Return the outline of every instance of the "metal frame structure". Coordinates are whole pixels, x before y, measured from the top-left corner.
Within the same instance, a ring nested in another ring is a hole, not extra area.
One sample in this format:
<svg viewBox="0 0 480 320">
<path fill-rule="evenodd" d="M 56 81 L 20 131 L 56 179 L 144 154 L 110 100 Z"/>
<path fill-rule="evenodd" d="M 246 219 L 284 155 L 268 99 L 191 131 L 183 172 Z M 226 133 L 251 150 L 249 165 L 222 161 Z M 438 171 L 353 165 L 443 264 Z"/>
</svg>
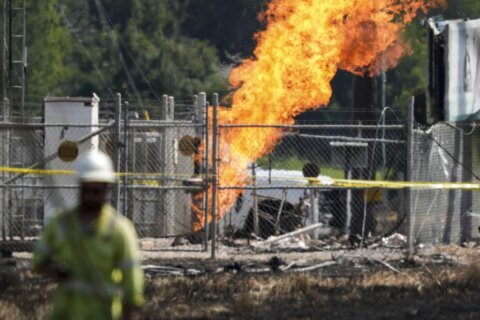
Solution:
<svg viewBox="0 0 480 320">
<path fill-rule="evenodd" d="M 27 49 L 26 40 L 27 36 L 26 25 L 26 0 L 4 0 L 3 5 L 3 32 L 2 55 L 3 67 L 2 72 L 3 100 L 8 99 L 10 102 L 10 110 L 6 110 L 7 105 L 5 103 L 3 112 L 5 117 L 10 114 L 12 110 L 19 113 L 22 120 L 25 115 L 26 82 L 27 70 Z"/>
</svg>

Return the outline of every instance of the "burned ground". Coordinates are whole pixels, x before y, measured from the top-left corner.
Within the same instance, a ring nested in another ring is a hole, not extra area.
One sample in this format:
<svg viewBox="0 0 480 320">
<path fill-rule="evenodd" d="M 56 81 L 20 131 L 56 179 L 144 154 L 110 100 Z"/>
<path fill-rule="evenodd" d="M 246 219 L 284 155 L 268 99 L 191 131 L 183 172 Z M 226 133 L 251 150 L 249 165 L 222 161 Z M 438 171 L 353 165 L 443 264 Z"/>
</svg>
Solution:
<svg viewBox="0 0 480 320">
<path fill-rule="evenodd" d="M 378 259 L 374 253 L 367 255 L 367 251 L 349 252 L 331 259 L 310 259 L 298 260 L 299 254 L 295 253 L 260 257 L 255 259 L 220 259 L 216 261 L 194 258 L 173 259 L 162 255 L 146 260 L 146 295 L 147 303 L 143 311 L 143 319 L 398 319 L 480 319 L 480 277 L 479 250 L 449 247 L 420 254 L 412 260 L 398 259 L 401 255 L 390 255 L 394 259 Z M 0 319 L 42 319 L 48 312 L 48 303 L 55 286 L 52 281 L 32 275 L 28 270 L 29 259 L 17 259 L 17 267 L 7 266 L 2 268 L 0 299 Z M 305 268 L 317 266 L 311 272 L 301 272 Z M 178 272 L 191 275 L 179 276 Z"/>
</svg>

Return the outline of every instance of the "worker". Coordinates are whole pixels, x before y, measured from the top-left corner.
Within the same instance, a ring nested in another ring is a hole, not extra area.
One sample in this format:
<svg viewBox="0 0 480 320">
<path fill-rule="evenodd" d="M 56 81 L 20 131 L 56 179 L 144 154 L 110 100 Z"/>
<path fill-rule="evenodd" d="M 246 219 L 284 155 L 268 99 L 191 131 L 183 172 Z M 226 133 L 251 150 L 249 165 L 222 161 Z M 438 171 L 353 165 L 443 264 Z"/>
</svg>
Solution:
<svg viewBox="0 0 480 320">
<path fill-rule="evenodd" d="M 80 189 L 80 200 L 77 206 L 54 215 L 48 222 L 34 252 L 33 261 L 34 270 L 55 277 L 59 283 L 55 293 L 51 319 L 137 319 L 140 308 L 144 302 L 143 293 L 143 273 L 141 268 L 137 236 L 131 222 L 126 218 L 120 215 L 107 203 L 110 187 L 115 180 L 112 162 L 108 156 L 98 151 L 90 151 L 81 156 L 76 162 L 76 173 Z"/>
</svg>

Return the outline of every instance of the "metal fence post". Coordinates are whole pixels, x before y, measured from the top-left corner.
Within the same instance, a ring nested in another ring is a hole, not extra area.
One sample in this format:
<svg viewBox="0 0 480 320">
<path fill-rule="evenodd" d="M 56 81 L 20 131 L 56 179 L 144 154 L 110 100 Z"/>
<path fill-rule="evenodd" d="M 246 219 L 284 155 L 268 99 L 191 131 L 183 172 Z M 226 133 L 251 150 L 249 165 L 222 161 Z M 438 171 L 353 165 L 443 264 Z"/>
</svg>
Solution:
<svg viewBox="0 0 480 320">
<path fill-rule="evenodd" d="M 194 95 L 193 98 L 194 114 L 192 117 L 192 122 L 199 124 L 201 120 L 200 120 L 202 117 L 199 106 L 199 97 L 198 95 Z M 201 132 L 201 128 L 196 128 L 196 133 L 198 136 Z"/>
<path fill-rule="evenodd" d="M 121 119 L 122 115 L 121 108 L 121 94 L 117 93 L 115 96 L 115 119 L 113 155 L 114 169 L 117 173 L 121 171 L 120 159 L 121 137 Z M 119 177 L 113 187 L 112 201 L 112 205 L 118 210 L 120 209 L 120 180 Z"/>
<path fill-rule="evenodd" d="M 7 234 L 7 220 L 8 202 L 9 194 L 5 182 L 9 177 L 8 173 L 4 171 L 2 174 L 2 210 L 0 219 L 0 223 L 2 238 L 4 240 L 6 240 Z M 9 139 L 10 133 L 10 129 L 5 129 L 1 131 L 2 141 L 2 148 L 1 153 L 2 157 L 2 161 L 1 165 L 5 167 L 9 167 L 10 165 L 9 161 L 10 153 L 10 143 Z M 3 122 L 9 122 L 9 100 L 6 98 L 4 98 L 3 103 Z"/>
<path fill-rule="evenodd" d="M 168 207 L 167 202 L 167 194 L 166 190 L 161 190 L 163 191 L 159 191 L 160 199 L 162 200 L 161 204 L 161 208 L 160 212 L 155 215 L 155 223 L 157 227 L 158 233 L 156 233 L 160 236 L 165 236 L 167 231 L 165 225 L 167 214 Z M 162 185 L 166 183 L 166 178 L 167 148 L 167 128 L 162 126 L 160 130 L 161 137 L 160 152 L 160 170 Z M 168 95 L 162 95 L 161 106 L 159 115 L 161 121 L 167 121 L 168 99 Z M 159 227 L 162 226 L 162 229 Z"/>
<path fill-rule="evenodd" d="M 202 134 L 200 136 L 204 139 L 203 158 L 203 171 L 201 172 L 203 176 L 204 192 L 203 202 L 204 220 L 204 251 L 208 252 L 209 225 L 208 223 L 209 209 L 209 143 L 209 129 L 208 107 L 206 93 L 202 91 L 199 95 L 199 101 L 198 99 L 199 107 L 199 113 L 201 116 L 201 122 L 204 126 Z"/>
<path fill-rule="evenodd" d="M 252 163 L 251 171 L 252 175 L 252 184 L 253 188 L 252 192 L 253 202 L 253 233 L 258 237 L 260 236 L 259 217 L 258 199 L 256 189 L 256 162 Z"/>
<path fill-rule="evenodd" d="M 413 154 L 414 140 L 414 106 L 415 98 L 411 97 L 409 101 L 407 118 L 406 139 L 406 165 L 405 180 L 408 182 L 412 181 Z M 408 223 L 408 239 L 407 243 L 408 249 L 408 256 L 411 257 L 414 253 L 414 244 L 415 240 L 414 229 L 414 219 L 412 207 L 412 188 L 406 188 L 404 198 L 404 208 Z"/>
<path fill-rule="evenodd" d="M 128 153 L 129 123 L 129 103 L 125 101 L 124 108 L 124 113 L 123 115 L 124 119 L 123 154 L 123 169 L 124 173 L 129 173 L 128 157 Z M 129 219 L 133 220 L 133 212 L 127 212 L 128 190 L 127 191 L 128 185 L 128 177 L 126 174 L 123 176 L 122 187 L 122 214 L 126 215 Z"/>
<path fill-rule="evenodd" d="M 218 172 L 218 166 L 217 168 L 218 160 L 217 150 L 218 144 L 218 109 L 219 99 L 218 94 L 214 93 L 212 102 L 213 108 L 213 119 L 212 123 L 213 127 L 212 142 L 212 210 L 212 237 L 211 258 L 214 259 L 216 258 L 216 248 L 217 226 L 216 222 L 217 210 L 217 194 Z"/>
<path fill-rule="evenodd" d="M 175 128 L 168 127 L 165 129 L 166 145 L 166 153 L 165 157 L 166 161 L 165 166 L 165 172 L 166 174 L 165 179 L 167 187 L 173 187 L 175 184 L 173 178 L 175 174 L 176 160 L 176 135 Z M 175 232 L 175 192 L 171 189 L 167 189 L 165 198 L 166 206 L 166 236 L 172 236 Z M 174 116 L 175 102 L 174 97 L 168 97 L 166 116 L 167 121 L 172 122 L 174 121 Z"/>
</svg>

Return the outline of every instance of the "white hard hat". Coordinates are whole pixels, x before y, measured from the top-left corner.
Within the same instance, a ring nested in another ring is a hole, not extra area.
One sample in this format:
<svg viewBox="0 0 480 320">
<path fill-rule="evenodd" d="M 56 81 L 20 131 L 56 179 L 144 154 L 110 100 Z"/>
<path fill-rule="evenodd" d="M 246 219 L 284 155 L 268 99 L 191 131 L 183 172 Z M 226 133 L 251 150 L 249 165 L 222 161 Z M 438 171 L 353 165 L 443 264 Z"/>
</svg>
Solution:
<svg viewBox="0 0 480 320">
<path fill-rule="evenodd" d="M 95 182 L 114 183 L 116 179 L 115 174 L 113 169 L 113 165 L 112 161 L 109 156 L 104 153 L 100 151 L 90 151 L 85 153 L 77 160 L 76 165 L 76 175 L 80 182 Z"/>
</svg>

